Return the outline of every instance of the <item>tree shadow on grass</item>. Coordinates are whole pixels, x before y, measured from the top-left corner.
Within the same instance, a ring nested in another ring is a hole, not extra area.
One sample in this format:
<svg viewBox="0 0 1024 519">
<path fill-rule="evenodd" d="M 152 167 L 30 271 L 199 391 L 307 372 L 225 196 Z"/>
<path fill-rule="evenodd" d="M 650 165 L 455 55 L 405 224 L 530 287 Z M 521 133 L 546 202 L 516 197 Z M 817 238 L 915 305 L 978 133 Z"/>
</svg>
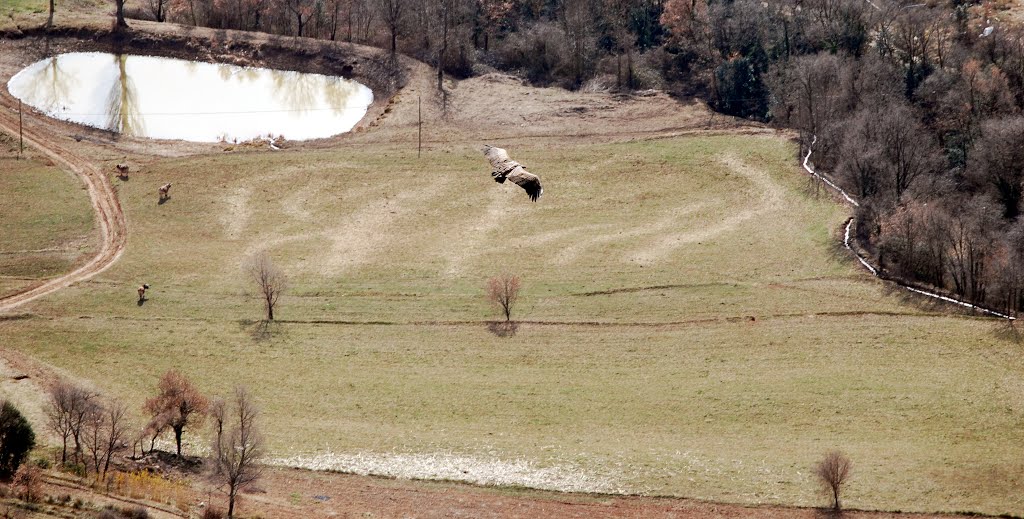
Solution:
<svg viewBox="0 0 1024 519">
<path fill-rule="evenodd" d="M 992 335 L 998 339 L 1004 341 L 1019 345 L 1024 341 L 1024 331 L 1017 324 L 1016 320 L 1004 319 L 1000 319 L 993 327 Z"/>
<path fill-rule="evenodd" d="M 260 342 L 268 340 L 283 333 L 280 324 L 273 321 L 264 320 L 255 321 L 245 320 L 240 321 L 241 328 L 248 333 L 254 342 Z"/>
<path fill-rule="evenodd" d="M 493 321 L 488 322 L 487 329 L 493 334 L 499 337 L 510 337 L 515 335 L 518 329 L 518 323 L 511 321 Z"/>
<path fill-rule="evenodd" d="M 815 510 L 814 515 L 814 519 L 839 519 L 844 517 L 844 510 L 840 509 L 835 509 L 830 507 L 828 508 L 819 508 Z"/>
</svg>

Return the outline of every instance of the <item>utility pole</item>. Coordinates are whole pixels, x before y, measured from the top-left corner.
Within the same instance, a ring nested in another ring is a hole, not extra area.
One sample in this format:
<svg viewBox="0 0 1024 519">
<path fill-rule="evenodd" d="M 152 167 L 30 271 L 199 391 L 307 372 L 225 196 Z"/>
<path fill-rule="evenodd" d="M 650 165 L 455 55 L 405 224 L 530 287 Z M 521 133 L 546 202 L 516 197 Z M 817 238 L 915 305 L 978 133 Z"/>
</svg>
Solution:
<svg viewBox="0 0 1024 519">
<path fill-rule="evenodd" d="M 421 98 L 421 94 L 418 94 L 418 149 L 417 156 L 419 159 L 421 155 L 422 141 L 422 119 Z"/>
<path fill-rule="evenodd" d="M 23 123 L 22 106 L 22 102 L 19 98 L 19 161 L 22 157 L 23 151 L 24 148 L 23 143 Z"/>
</svg>

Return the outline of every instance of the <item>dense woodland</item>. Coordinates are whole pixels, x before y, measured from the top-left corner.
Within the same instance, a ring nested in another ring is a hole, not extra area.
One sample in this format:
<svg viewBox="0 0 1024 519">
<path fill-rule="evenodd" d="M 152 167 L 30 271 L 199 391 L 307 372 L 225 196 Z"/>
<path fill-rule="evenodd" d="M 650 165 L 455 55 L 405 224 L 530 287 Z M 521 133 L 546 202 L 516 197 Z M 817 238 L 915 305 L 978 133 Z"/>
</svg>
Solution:
<svg viewBox="0 0 1024 519">
<path fill-rule="evenodd" d="M 998 19 L 1008 16 L 1001 6 L 948 0 L 923 4 L 883 0 L 144 0 L 144 14 L 157 20 L 369 44 L 414 56 L 437 67 L 439 88 L 444 74 L 459 79 L 495 69 L 518 73 L 535 85 L 602 91 L 660 88 L 679 95 L 700 95 L 721 112 L 800 130 L 805 150 L 815 136 L 814 163 L 859 197 L 856 235 L 886 273 L 952 293 L 964 299 L 1016 314 L 1024 305 L 1024 222 L 1020 222 L 1024 167 L 1024 31 Z"/>
</svg>

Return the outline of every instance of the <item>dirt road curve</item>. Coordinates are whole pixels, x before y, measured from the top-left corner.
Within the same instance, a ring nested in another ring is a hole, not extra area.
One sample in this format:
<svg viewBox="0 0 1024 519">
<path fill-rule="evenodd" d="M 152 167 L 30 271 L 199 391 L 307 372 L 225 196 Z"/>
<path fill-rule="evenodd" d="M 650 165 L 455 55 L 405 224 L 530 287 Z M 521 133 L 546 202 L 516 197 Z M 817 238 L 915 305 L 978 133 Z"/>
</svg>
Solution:
<svg viewBox="0 0 1024 519">
<path fill-rule="evenodd" d="M 58 141 L 27 126 L 23 134 L 26 145 L 34 147 L 61 167 L 72 172 L 81 179 L 86 188 L 95 211 L 101 242 L 98 253 L 80 267 L 68 273 L 10 295 L 0 298 L 0 314 L 8 312 L 27 302 L 98 274 L 114 263 L 125 249 L 127 238 L 127 223 L 116 194 L 107 176 L 97 167 L 60 145 Z M 16 136 L 18 132 L 18 113 L 8 105 L 8 98 L 4 97 L 0 107 L 0 130 Z"/>
</svg>

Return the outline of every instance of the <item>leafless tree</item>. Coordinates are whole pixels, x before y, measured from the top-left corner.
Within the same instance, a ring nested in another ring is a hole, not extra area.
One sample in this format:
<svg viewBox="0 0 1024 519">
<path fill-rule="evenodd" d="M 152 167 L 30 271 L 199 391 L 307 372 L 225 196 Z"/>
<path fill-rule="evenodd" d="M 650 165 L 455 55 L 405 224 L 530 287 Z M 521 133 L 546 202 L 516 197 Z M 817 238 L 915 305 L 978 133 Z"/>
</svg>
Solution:
<svg viewBox="0 0 1024 519">
<path fill-rule="evenodd" d="M 68 441 L 71 437 L 72 431 L 71 422 L 72 396 L 73 386 L 63 381 L 52 386 L 49 391 L 49 399 L 45 411 L 47 418 L 47 428 L 62 440 L 62 452 L 61 465 L 67 464 L 67 453 Z"/>
<path fill-rule="evenodd" d="M 500 310 L 505 317 L 506 321 L 510 321 L 513 308 L 518 299 L 521 288 L 521 282 L 518 276 L 506 273 L 500 276 L 493 277 L 488 280 L 486 290 L 487 299 L 496 307 Z"/>
<path fill-rule="evenodd" d="M 822 460 L 818 462 L 814 468 L 814 473 L 823 490 L 830 496 L 833 510 L 837 511 L 841 510 L 841 500 L 840 500 L 842 488 L 849 478 L 851 467 L 851 462 L 844 454 L 837 450 L 833 450 L 828 452 Z"/>
<path fill-rule="evenodd" d="M 1017 117 L 989 120 L 981 125 L 981 138 L 977 140 L 970 156 L 966 177 L 974 183 L 974 187 L 979 191 L 988 193 L 1002 209 L 1002 216 L 1010 220 L 1016 219 L 1021 213 L 1021 202 L 1024 197 L 1024 133 L 1024 117 Z"/>
<path fill-rule="evenodd" d="M 842 71 L 844 64 L 843 59 L 831 54 L 824 53 L 812 55 L 801 56 L 788 62 L 781 62 L 773 68 L 769 77 L 769 83 L 772 93 L 772 109 L 778 122 L 798 128 L 808 136 L 822 137 L 823 127 L 835 118 L 841 101 L 838 92 L 844 82 Z"/>
<path fill-rule="evenodd" d="M 197 425 L 201 423 L 208 408 L 208 401 L 190 381 L 178 371 L 172 369 L 165 373 L 158 385 L 158 394 L 146 401 L 144 408 L 154 419 L 150 422 L 154 430 L 159 430 L 165 427 L 169 427 L 174 431 L 177 455 L 181 457 L 181 440 L 184 429 L 192 425 Z"/>
<path fill-rule="evenodd" d="M 236 498 L 239 491 L 258 480 L 262 474 L 261 459 L 264 453 L 263 442 L 257 423 L 258 411 L 250 394 L 243 388 L 237 388 L 226 417 L 229 428 L 225 430 L 219 430 L 215 436 L 211 452 L 211 464 L 213 468 L 212 478 L 224 487 L 228 497 L 228 519 L 233 517 Z M 225 410 L 223 405 L 220 410 Z"/>
<path fill-rule="evenodd" d="M 214 435 L 214 445 L 219 444 L 224 431 L 224 426 L 228 416 L 227 402 L 223 399 L 219 397 L 215 397 L 211 402 L 209 407 L 208 414 L 213 422 Z"/>
<path fill-rule="evenodd" d="M 55 10 L 55 0 L 49 0 L 48 4 L 48 17 L 46 27 L 48 29 L 52 27 Z"/>
<path fill-rule="evenodd" d="M 286 276 L 272 261 L 266 251 L 261 251 L 251 258 L 247 266 L 248 273 L 257 286 L 259 293 L 263 301 L 266 312 L 266 319 L 271 322 L 274 318 L 274 310 L 282 293 L 288 287 L 288 281 Z"/>
<path fill-rule="evenodd" d="M 148 6 L 157 22 L 164 22 L 167 14 L 167 5 L 170 0 L 148 0 Z"/>
<path fill-rule="evenodd" d="M 302 37 L 304 33 L 305 26 L 314 12 L 314 8 L 317 4 L 311 0 L 285 0 L 285 4 L 289 12 L 295 17 L 297 36 Z"/>
<path fill-rule="evenodd" d="M 83 429 L 86 422 L 94 412 L 98 401 L 98 394 L 70 383 L 61 381 L 50 388 L 49 395 L 49 400 L 46 410 L 48 428 L 62 439 L 62 464 L 66 464 L 68 460 L 68 440 L 72 440 L 74 447 L 73 458 L 76 463 L 82 461 L 82 455 Z"/>
<path fill-rule="evenodd" d="M 31 503 L 39 501 L 43 497 L 42 486 L 43 482 L 42 477 L 42 470 L 36 463 L 23 463 L 16 472 L 11 483 L 12 491 L 22 499 Z"/>
<path fill-rule="evenodd" d="M 955 292 L 963 298 L 976 303 L 984 303 L 986 298 L 989 264 L 994 247 L 993 234 L 992 230 L 995 226 L 988 214 L 984 213 L 980 203 L 967 201 L 962 210 L 950 215 L 947 231 L 947 264 Z"/>
<path fill-rule="evenodd" d="M 407 9 L 407 0 L 376 0 L 376 4 L 377 10 L 383 22 L 387 27 L 390 34 L 391 50 L 392 55 L 397 52 L 397 39 L 401 30 L 404 25 L 404 21 Z"/>
<path fill-rule="evenodd" d="M 127 29 L 128 27 L 124 17 L 124 6 L 125 0 L 114 0 L 115 4 L 116 12 L 116 23 L 115 28 L 116 30 Z"/>
<path fill-rule="evenodd" d="M 127 408 L 120 400 L 107 403 L 97 403 L 85 421 L 83 435 L 85 441 L 86 449 L 92 458 L 93 468 L 98 477 L 105 477 L 114 456 L 127 448 L 128 429 Z"/>
</svg>

